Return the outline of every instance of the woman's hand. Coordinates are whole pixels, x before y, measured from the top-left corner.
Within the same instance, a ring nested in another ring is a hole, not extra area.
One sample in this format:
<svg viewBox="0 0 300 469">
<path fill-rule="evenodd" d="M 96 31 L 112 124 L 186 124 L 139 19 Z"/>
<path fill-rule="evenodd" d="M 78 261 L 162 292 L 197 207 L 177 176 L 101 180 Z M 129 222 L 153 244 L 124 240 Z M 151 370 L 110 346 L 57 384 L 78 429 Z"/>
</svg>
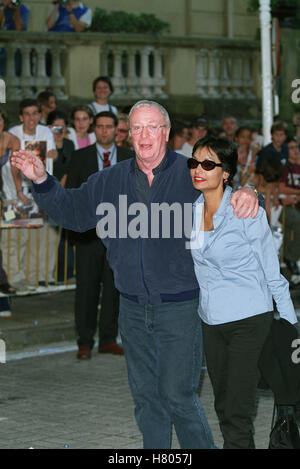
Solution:
<svg viewBox="0 0 300 469">
<path fill-rule="evenodd" d="M 34 183 L 39 184 L 43 182 L 47 179 L 47 173 L 44 165 L 40 158 L 39 158 L 32 152 L 24 150 L 14 152 L 11 158 L 11 164 L 17 168 L 22 172 L 24 176 L 33 181 Z"/>
</svg>

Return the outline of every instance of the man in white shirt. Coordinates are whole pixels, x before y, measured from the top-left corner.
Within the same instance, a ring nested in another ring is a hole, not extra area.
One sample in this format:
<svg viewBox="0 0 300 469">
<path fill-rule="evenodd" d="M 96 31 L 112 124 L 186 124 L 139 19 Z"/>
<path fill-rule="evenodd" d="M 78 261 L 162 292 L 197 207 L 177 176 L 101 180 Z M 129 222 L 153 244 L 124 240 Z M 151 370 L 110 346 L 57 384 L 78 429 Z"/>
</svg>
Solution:
<svg viewBox="0 0 300 469">
<path fill-rule="evenodd" d="M 9 129 L 9 132 L 17 137 L 20 141 L 20 145 L 21 149 L 30 149 L 38 153 L 43 161 L 45 158 L 46 168 L 49 173 L 52 173 L 53 162 L 57 157 L 57 153 L 54 138 L 52 133 L 48 127 L 39 124 L 41 116 L 39 106 L 36 100 L 32 99 L 25 99 L 20 103 L 19 112 L 19 116 L 21 123 Z M 16 187 L 17 197 L 22 200 L 21 192 L 23 187 L 25 195 L 28 195 L 30 184 L 28 185 L 21 176 L 21 173 L 16 168 L 12 167 L 12 173 Z"/>
<path fill-rule="evenodd" d="M 53 167 L 53 162 L 57 157 L 57 152 L 53 134 L 48 127 L 39 124 L 41 116 L 39 106 L 36 100 L 32 99 L 25 99 L 20 103 L 19 112 L 19 116 L 21 123 L 9 129 L 9 132 L 20 140 L 20 148 L 33 150 L 45 163 L 47 171 L 52 175 Z M 46 221 L 44 227 L 39 230 L 39 280 L 43 282 L 47 279 L 53 281 L 55 262 L 56 229 Z M 25 280 L 26 276 L 28 281 L 36 282 L 36 261 L 30 262 L 29 277 L 26 273 L 27 269 L 26 260 L 26 252 L 28 240 L 26 230 L 22 230 L 21 236 L 18 242 L 18 246 L 14 250 L 16 254 L 19 248 L 19 260 L 15 259 L 16 255 L 11 257 L 11 270 L 12 278 L 16 278 L 18 281 Z M 25 206 L 33 203 L 31 195 L 31 183 L 23 177 L 18 169 L 11 166 L 11 171 L 15 185 L 15 190 L 14 199 L 19 199 Z M 35 252 L 37 248 L 35 236 L 31 236 L 31 252 Z M 12 243 L 17 243 L 15 233 L 16 229 L 12 229 Z M 46 252 L 48 252 L 48 258 L 46 261 Z M 46 272 L 48 266 L 48 274 Z"/>
<path fill-rule="evenodd" d="M 199 116 L 192 121 L 190 129 L 191 136 L 189 140 L 183 144 L 182 148 L 176 151 L 179 153 L 189 158 L 192 157 L 192 153 L 193 147 L 198 140 L 206 136 L 208 132 L 208 123 L 205 117 Z"/>
</svg>

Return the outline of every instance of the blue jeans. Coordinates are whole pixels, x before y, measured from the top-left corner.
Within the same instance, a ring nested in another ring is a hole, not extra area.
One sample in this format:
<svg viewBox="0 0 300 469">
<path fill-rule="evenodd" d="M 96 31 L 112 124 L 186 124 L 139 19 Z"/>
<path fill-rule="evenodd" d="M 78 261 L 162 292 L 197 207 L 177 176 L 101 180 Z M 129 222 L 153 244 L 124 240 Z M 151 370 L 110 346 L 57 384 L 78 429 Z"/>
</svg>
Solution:
<svg viewBox="0 0 300 469">
<path fill-rule="evenodd" d="M 167 449 L 171 447 L 171 426 L 173 422 L 181 448 L 189 449 L 214 448 L 212 435 L 203 409 L 197 394 L 200 378 L 202 358 L 202 343 L 201 322 L 197 314 L 198 300 L 179 302 L 170 302 L 157 305 L 140 305 L 121 296 L 120 301 L 119 326 L 127 364 L 129 382 L 133 398 L 135 402 L 135 417 L 143 437 L 144 449 Z"/>
</svg>

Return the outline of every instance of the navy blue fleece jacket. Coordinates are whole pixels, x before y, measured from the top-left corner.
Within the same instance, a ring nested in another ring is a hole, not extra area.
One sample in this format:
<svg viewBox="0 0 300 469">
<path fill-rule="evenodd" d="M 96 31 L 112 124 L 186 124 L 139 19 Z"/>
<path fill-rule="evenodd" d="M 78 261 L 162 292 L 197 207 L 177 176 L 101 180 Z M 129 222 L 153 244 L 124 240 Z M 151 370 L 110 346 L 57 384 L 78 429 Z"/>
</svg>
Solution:
<svg viewBox="0 0 300 469">
<path fill-rule="evenodd" d="M 200 290 L 195 276 L 191 252 L 186 245 L 187 239 L 184 232 L 184 214 L 192 214 L 192 204 L 200 194 L 194 189 L 186 162 L 186 158 L 167 149 L 167 162 L 160 173 L 156 175 L 151 188 L 151 196 L 147 208 L 140 210 L 140 205 L 132 205 L 138 202 L 134 169 L 135 159 L 127 160 L 90 176 L 87 182 L 77 189 L 64 189 L 55 178 L 49 175 L 47 180 L 41 184 L 33 184 L 34 197 L 38 205 L 59 225 L 67 229 L 83 232 L 98 226 L 101 221 L 103 230 L 111 229 L 110 236 L 102 239 L 107 249 L 108 260 L 114 273 L 115 283 L 120 293 L 142 304 L 150 303 L 157 304 L 163 301 L 177 301 L 197 298 Z M 150 204 L 161 204 L 167 203 L 169 207 L 174 204 L 170 219 L 173 220 L 172 213 L 177 213 L 176 225 L 171 222 L 170 236 L 168 236 L 167 216 L 160 220 L 159 227 L 154 221 L 158 219 L 151 214 Z M 143 227 L 143 236 L 138 236 Z M 110 214 L 110 224 L 108 224 L 108 214 Z M 122 206 L 126 201 L 128 206 Z"/>
</svg>

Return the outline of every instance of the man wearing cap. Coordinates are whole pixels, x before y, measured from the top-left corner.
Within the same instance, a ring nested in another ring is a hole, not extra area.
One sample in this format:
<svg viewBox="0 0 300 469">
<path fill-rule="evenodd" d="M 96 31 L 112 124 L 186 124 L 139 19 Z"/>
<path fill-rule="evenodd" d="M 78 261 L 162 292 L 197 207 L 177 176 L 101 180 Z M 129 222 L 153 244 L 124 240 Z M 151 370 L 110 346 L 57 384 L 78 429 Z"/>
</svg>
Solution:
<svg viewBox="0 0 300 469">
<path fill-rule="evenodd" d="M 189 140 L 183 144 L 182 148 L 176 151 L 179 153 L 189 158 L 192 157 L 192 150 L 194 145 L 199 139 L 203 138 L 207 135 L 208 131 L 208 123 L 206 118 L 202 116 L 200 116 L 192 120 L 190 131 L 191 132 L 191 136 Z"/>
</svg>

